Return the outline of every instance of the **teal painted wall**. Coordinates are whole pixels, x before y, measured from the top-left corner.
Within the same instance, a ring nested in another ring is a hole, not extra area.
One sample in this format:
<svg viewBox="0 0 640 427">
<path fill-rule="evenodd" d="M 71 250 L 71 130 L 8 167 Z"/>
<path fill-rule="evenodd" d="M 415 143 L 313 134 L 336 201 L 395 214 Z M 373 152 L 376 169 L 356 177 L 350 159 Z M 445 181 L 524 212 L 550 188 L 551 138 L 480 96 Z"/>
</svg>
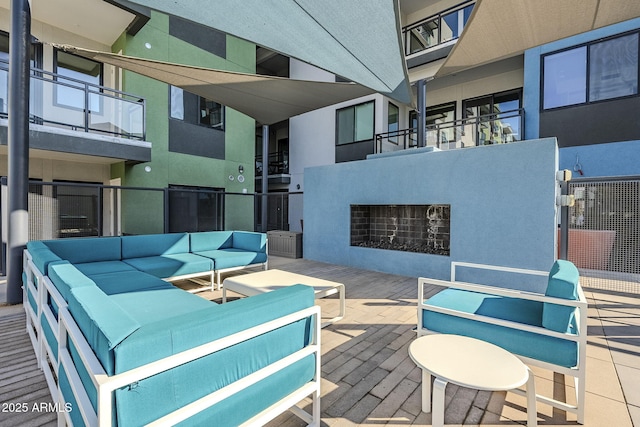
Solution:
<svg viewBox="0 0 640 427">
<path fill-rule="evenodd" d="M 152 143 L 152 162 L 133 165 L 118 164 L 112 168 L 112 178 L 121 177 L 123 186 L 166 188 L 171 184 L 223 188 L 228 192 L 246 193 L 250 195 L 228 197 L 225 204 L 225 228 L 253 230 L 254 219 L 253 200 L 254 184 L 255 120 L 227 107 L 225 113 L 225 159 L 221 160 L 173 152 L 169 152 L 169 88 L 167 84 L 131 72 L 123 71 L 123 91 L 144 97 L 146 101 L 146 140 Z M 255 73 L 255 45 L 229 36 L 226 39 L 226 60 L 169 35 L 169 18 L 164 14 L 152 12 L 151 20 L 134 36 L 123 35 L 113 47 L 113 51 L 132 56 L 233 71 Z M 155 194 L 130 191 L 123 195 L 123 232 L 137 234 L 162 232 L 162 198 Z M 239 164 L 244 166 L 244 183 L 229 179 L 230 174 L 237 178 Z M 144 171 L 147 166 L 152 167 L 150 172 Z"/>
<path fill-rule="evenodd" d="M 309 259 L 410 276 L 449 279 L 451 261 L 478 263 L 548 271 L 555 260 L 557 227 L 555 199 L 558 187 L 554 176 L 558 166 L 557 145 L 553 138 L 500 145 L 455 150 L 410 154 L 305 169 L 304 218 L 304 255 Z M 350 204 L 447 204 L 451 205 L 450 256 L 412 253 L 350 246 Z M 543 291 L 546 283 L 537 278 L 528 283 L 518 280 L 509 281 L 509 287 Z M 460 275 L 459 280 L 475 281 L 477 277 Z M 491 283 L 494 278 L 487 276 L 482 280 L 488 284 L 505 284 L 501 282 Z"/>
</svg>

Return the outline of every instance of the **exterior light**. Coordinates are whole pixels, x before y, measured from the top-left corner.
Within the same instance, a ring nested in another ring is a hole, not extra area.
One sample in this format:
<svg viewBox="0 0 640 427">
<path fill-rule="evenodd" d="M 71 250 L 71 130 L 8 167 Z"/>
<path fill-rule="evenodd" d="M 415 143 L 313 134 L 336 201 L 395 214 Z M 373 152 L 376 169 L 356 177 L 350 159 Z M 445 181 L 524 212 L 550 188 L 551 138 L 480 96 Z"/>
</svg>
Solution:
<svg viewBox="0 0 640 427">
<path fill-rule="evenodd" d="M 239 165 L 238 167 L 238 171 L 241 175 L 242 173 L 243 175 L 244 169 L 243 165 Z"/>
</svg>

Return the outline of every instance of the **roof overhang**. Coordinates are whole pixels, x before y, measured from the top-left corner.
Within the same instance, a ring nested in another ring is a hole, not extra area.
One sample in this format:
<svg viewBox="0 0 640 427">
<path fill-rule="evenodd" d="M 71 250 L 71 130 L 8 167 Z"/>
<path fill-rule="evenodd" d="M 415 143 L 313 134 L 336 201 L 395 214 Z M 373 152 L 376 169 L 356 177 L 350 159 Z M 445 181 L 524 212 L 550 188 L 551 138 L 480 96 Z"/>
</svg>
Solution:
<svg viewBox="0 0 640 427">
<path fill-rule="evenodd" d="M 527 49 L 620 22 L 632 19 L 640 16 L 640 1 L 632 0 L 478 0 L 463 33 L 445 62 L 435 76 L 439 77 L 459 72 L 502 59 L 522 54 Z"/>
<path fill-rule="evenodd" d="M 401 31 L 398 2 L 391 0 L 348 1 L 340 0 L 281 0 L 276 2 L 260 0 L 211 0 L 207 2 L 200 2 L 181 0 L 129 0 L 129 3 L 141 5 L 213 28 L 323 69 L 378 92 L 404 104 L 412 104 L 413 100 L 401 42 Z"/>
<path fill-rule="evenodd" d="M 85 49 L 71 46 L 55 45 L 57 48 L 101 62 L 113 65 L 172 85 L 227 106 L 248 115 L 263 124 L 272 124 L 306 112 L 374 93 L 372 89 L 353 83 L 340 83 L 299 80 L 218 70 L 159 61 Z"/>
</svg>

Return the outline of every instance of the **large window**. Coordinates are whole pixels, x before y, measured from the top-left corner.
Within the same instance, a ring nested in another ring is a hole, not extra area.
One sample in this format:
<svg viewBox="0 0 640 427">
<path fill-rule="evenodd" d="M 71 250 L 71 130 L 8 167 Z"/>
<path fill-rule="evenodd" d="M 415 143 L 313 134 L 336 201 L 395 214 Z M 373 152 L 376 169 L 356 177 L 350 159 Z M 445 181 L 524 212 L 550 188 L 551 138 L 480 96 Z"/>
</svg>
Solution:
<svg viewBox="0 0 640 427">
<path fill-rule="evenodd" d="M 638 32 L 618 37 L 596 42 L 543 56 L 543 109 L 549 109 L 629 96 L 638 95 L 639 70 L 638 65 L 639 37 Z"/>
<path fill-rule="evenodd" d="M 224 130 L 224 106 L 216 102 L 185 91 L 179 87 L 170 86 L 170 118 L 181 120 L 188 123 L 195 124 L 220 130 Z"/>
<path fill-rule="evenodd" d="M 370 140 L 374 139 L 374 101 L 364 103 L 344 108 L 337 111 L 337 145 Z"/>
<path fill-rule="evenodd" d="M 58 78 L 60 84 L 56 85 L 56 103 L 59 105 L 84 110 L 85 106 L 85 83 L 98 86 L 102 85 L 103 73 L 103 64 L 98 62 L 75 55 L 59 50 L 55 50 L 54 72 L 70 79 Z M 89 106 L 91 111 L 100 111 L 100 104 L 101 96 L 89 96 Z"/>
</svg>

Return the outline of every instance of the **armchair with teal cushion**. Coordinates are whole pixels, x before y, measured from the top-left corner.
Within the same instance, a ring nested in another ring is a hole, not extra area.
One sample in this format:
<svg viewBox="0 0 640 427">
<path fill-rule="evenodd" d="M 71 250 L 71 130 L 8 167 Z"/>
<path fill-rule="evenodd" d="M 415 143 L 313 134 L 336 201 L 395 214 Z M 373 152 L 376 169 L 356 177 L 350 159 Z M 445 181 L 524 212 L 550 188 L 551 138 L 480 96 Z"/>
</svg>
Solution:
<svg viewBox="0 0 640 427">
<path fill-rule="evenodd" d="M 578 270 L 570 261 L 557 260 L 549 273 L 538 271 L 465 263 L 452 263 L 452 282 L 420 277 L 418 291 L 418 335 L 433 333 L 444 333 L 468 336 L 490 342 L 507 350 L 521 358 L 525 363 L 573 377 L 575 382 L 576 405 L 556 400 L 550 397 L 538 395 L 537 400 L 566 411 L 576 413 L 578 422 L 584 424 L 586 342 L 587 334 L 587 302 L 580 286 Z M 545 294 L 455 281 L 456 265 L 470 268 L 526 275 L 548 276 Z M 429 285 L 443 286 L 445 289 L 425 300 L 425 287 Z"/>
</svg>

